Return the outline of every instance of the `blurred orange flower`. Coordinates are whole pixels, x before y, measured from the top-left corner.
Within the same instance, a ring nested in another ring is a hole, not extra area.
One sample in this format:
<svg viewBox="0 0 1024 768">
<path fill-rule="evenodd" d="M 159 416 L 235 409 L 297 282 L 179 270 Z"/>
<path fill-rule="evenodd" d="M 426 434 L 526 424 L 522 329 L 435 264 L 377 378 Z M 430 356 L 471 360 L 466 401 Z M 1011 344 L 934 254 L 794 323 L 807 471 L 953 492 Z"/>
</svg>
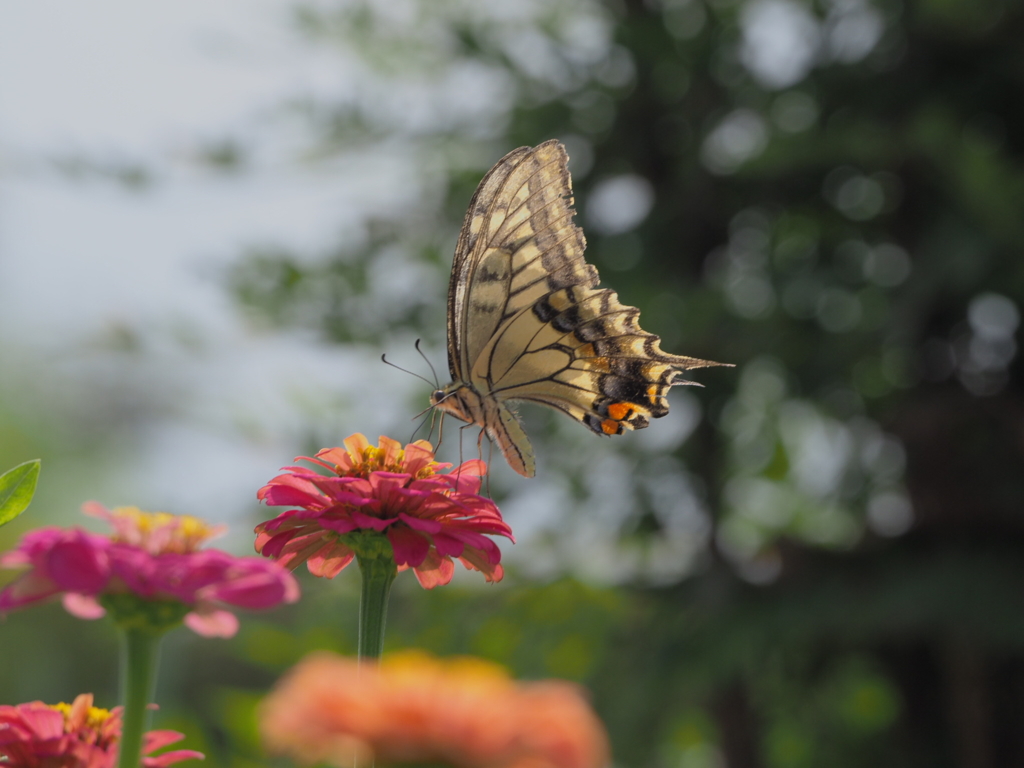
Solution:
<svg viewBox="0 0 1024 768">
<path fill-rule="evenodd" d="M 441 660 L 417 651 L 387 656 L 379 667 L 360 665 L 354 660 L 319 651 L 300 661 L 263 702 L 260 714 L 261 730 L 268 749 L 307 764 L 324 762 L 337 766 L 368 765 L 374 758 L 378 764 L 439 763 L 460 768 L 603 768 L 610 762 L 605 730 L 576 685 L 556 680 L 528 683 L 516 683 L 500 665 L 469 657 Z"/>
</svg>

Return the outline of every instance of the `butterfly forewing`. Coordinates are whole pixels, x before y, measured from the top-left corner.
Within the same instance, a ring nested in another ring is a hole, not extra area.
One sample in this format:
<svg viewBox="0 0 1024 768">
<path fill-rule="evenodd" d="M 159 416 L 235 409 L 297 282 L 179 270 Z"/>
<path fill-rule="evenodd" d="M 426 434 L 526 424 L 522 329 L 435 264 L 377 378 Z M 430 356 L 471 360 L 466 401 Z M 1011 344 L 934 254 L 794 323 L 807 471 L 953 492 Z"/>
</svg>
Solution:
<svg viewBox="0 0 1024 768">
<path fill-rule="evenodd" d="M 452 370 L 453 378 L 466 376 L 497 329 L 514 315 L 548 293 L 550 282 L 554 277 L 568 284 L 581 280 L 596 285 L 596 271 L 582 259 L 585 243 L 581 230 L 573 224 L 571 188 L 565 149 L 554 140 L 532 149 L 520 149 L 506 155 L 482 181 L 468 211 L 457 250 L 449 296 L 449 333 L 455 332 L 455 349 L 449 346 L 450 362 L 453 353 L 458 360 L 459 371 Z"/>
<path fill-rule="evenodd" d="M 720 364 L 661 352 L 659 338 L 640 329 L 637 309 L 621 304 L 613 290 L 597 289 L 598 271 L 584 260 L 585 238 L 575 224 L 571 184 L 564 147 L 553 140 L 532 148 L 520 148 L 508 154 L 485 176 L 473 198 L 459 238 L 450 285 L 448 313 L 449 365 L 454 382 L 433 397 L 431 402 L 465 420 L 483 426 L 515 471 L 526 476 L 534 475 L 534 459 L 525 433 L 506 401 L 529 400 L 561 410 L 600 434 L 619 434 L 626 429 L 640 428 L 668 412 L 667 391 L 674 385 L 687 383 L 680 371 Z"/>
<path fill-rule="evenodd" d="M 517 162 L 530 152 L 530 148 L 522 147 L 507 154 L 488 172 L 480 183 L 470 203 L 459 237 L 454 258 L 449 287 L 447 324 L 449 368 L 454 381 L 462 380 L 462 372 L 469 369 L 468 349 L 465 342 L 469 293 L 482 256 L 487 249 L 486 243 L 492 211 L 509 175 L 516 167 Z"/>
</svg>

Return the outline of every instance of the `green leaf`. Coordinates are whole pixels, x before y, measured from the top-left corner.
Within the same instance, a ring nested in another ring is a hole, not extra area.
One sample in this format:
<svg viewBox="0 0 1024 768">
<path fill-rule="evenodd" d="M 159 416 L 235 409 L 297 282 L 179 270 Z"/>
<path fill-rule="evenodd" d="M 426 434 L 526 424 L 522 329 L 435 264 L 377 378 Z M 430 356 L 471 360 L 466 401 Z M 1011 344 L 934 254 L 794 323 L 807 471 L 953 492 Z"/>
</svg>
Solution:
<svg viewBox="0 0 1024 768">
<path fill-rule="evenodd" d="M 21 464 L 17 466 L 0 476 L 0 525 L 6 524 L 22 513 L 28 506 L 34 494 L 41 466 L 40 460 L 36 459 Z"/>
</svg>

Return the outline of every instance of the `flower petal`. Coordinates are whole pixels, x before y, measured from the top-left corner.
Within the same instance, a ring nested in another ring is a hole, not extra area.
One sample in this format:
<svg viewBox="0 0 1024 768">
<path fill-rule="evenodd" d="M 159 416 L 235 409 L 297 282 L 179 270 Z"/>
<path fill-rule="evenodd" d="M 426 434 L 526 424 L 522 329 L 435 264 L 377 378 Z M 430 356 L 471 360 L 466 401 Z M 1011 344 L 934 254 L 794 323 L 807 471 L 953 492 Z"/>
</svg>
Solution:
<svg viewBox="0 0 1024 768">
<path fill-rule="evenodd" d="M 261 609 L 273 607 L 282 603 L 293 603 L 298 599 L 299 593 L 298 585 L 293 575 L 277 563 L 253 558 L 247 558 L 243 567 L 236 563 L 232 568 L 237 571 L 249 571 L 246 575 L 233 576 L 227 580 L 220 580 L 203 588 L 196 593 L 199 600 L 214 600 L 234 606 L 249 609 Z"/>
<path fill-rule="evenodd" d="M 454 573 L 454 564 L 450 558 L 439 558 L 433 550 L 420 566 L 414 569 L 414 574 L 421 585 L 426 589 L 432 589 L 437 586 L 443 586 L 450 582 Z"/>
<path fill-rule="evenodd" d="M 346 467 L 340 461 L 337 465 L 342 472 L 349 469 L 354 465 L 362 462 L 367 449 L 371 447 L 367 438 L 361 433 L 356 433 L 344 440 L 343 443 L 346 449 L 350 461 Z M 325 452 L 319 452 L 318 457 Z"/>
<path fill-rule="evenodd" d="M 73 590 L 85 593 L 98 593 L 103 589 L 110 575 L 106 554 L 90 537 L 78 535 L 79 531 L 71 531 L 65 540 L 54 544 L 47 554 L 45 561 L 45 572 L 64 590 Z"/>
<path fill-rule="evenodd" d="M 10 611 L 51 597 L 61 592 L 60 588 L 50 579 L 34 571 L 31 571 L 20 576 L 0 592 L 0 612 Z"/>
<path fill-rule="evenodd" d="M 214 608 L 210 606 L 201 606 L 184 617 L 184 623 L 187 627 L 201 636 L 228 638 L 235 635 L 239 627 L 239 622 L 236 616 L 230 612 Z"/>
<path fill-rule="evenodd" d="M 75 593 L 65 593 L 62 598 L 62 604 L 66 611 L 75 617 L 87 620 L 93 620 L 101 618 L 106 614 L 106 610 L 101 606 L 94 596 Z"/>
<path fill-rule="evenodd" d="M 395 562 L 399 565 L 405 565 L 417 567 L 423 563 L 430 549 L 430 543 L 426 537 L 408 528 L 401 526 L 391 526 L 386 534 L 392 546 Z"/>
<path fill-rule="evenodd" d="M 142 750 L 143 754 L 148 754 L 171 744 L 176 743 L 184 738 L 184 734 L 171 730 L 148 731 L 144 736 L 144 741 Z"/>
<path fill-rule="evenodd" d="M 399 514 L 399 518 L 412 529 L 429 534 L 437 534 L 443 529 L 443 525 L 441 521 L 436 519 L 427 519 L 414 517 L 403 512 Z"/>
<path fill-rule="evenodd" d="M 333 578 L 352 562 L 356 554 L 349 547 L 339 542 L 335 541 L 327 544 L 307 559 L 307 568 L 312 575 L 325 578 Z"/>
<path fill-rule="evenodd" d="M 352 521 L 362 528 L 374 530 L 379 532 L 385 530 L 394 522 L 394 518 L 380 518 L 367 515 L 354 510 L 351 514 Z"/>
</svg>

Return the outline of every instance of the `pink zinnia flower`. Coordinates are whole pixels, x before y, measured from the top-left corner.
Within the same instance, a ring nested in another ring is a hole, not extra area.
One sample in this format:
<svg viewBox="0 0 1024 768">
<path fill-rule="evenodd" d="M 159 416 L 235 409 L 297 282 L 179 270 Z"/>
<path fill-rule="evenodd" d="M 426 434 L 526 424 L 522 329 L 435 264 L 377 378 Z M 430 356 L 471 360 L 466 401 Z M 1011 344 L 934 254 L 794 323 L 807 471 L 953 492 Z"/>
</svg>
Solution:
<svg viewBox="0 0 1024 768">
<path fill-rule="evenodd" d="M 372 446 L 361 433 L 344 440 L 345 448 L 324 449 L 313 458 L 299 457 L 330 473 L 326 475 L 300 466 L 289 467 L 258 491 L 258 497 L 269 505 L 295 507 L 256 527 L 256 550 L 293 569 L 304 561 L 312 574 L 333 579 L 356 555 L 350 534 L 375 531 L 390 542 L 399 571 L 411 567 L 425 589 L 450 582 L 454 571 L 453 557 L 458 557 L 467 568 L 480 570 L 490 582 L 501 580 L 500 549 L 487 535 L 499 535 L 514 538 L 493 501 L 478 495 L 486 464 L 479 460 L 468 461 L 446 475 L 439 472 L 452 465 L 435 462 L 431 443 L 421 440 L 402 447 L 397 441 L 381 436 L 379 447 Z"/>
<path fill-rule="evenodd" d="M 12 768 L 113 768 L 117 760 L 122 727 L 120 707 L 110 710 L 93 707 L 93 695 L 82 694 L 70 705 L 63 703 L 51 706 L 38 701 L 14 706 L 0 706 L 0 765 Z M 142 768 L 161 768 L 186 759 L 204 759 L 204 754 L 191 750 L 177 750 L 153 757 L 143 757 Z M 176 731 L 164 730 L 145 733 L 143 753 L 148 755 L 158 749 L 181 740 L 184 736 Z"/>
<path fill-rule="evenodd" d="M 266 746 L 273 752 L 286 754 L 302 764 L 326 763 L 335 766 L 368 765 L 374 758 L 380 764 L 440 764 L 461 768 L 604 768 L 609 762 L 607 733 L 578 686 L 558 679 L 517 684 L 500 665 L 469 657 L 438 659 L 420 652 L 410 651 L 386 657 L 378 668 L 325 652 L 312 653 L 287 674 L 261 704 L 260 727 Z"/>
<path fill-rule="evenodd" d="M 194 517 L 142 512 L 136 508 L 119 508 L 111 511 L 93 502 L 83 506 L 83 512 L 109 521 L 115 532 L 107 537 L 76 528 L 47 527 L 28 533 L 17 548 L 0 557 L 0 567 L 29 567 L 0 593 L 0 612 L 20 608 L 62 593 L 65 608 L 78 618 L 97 619 L 106 612 L 97 599 L 104 596 L 130 594 L 149 601 L 175 601 L 191 608 L 184 618 L 185 624 L 200 635 L 230 637 L 238 630 L 238 618 L 221 606 L 255 609 L 268 608 L 298 599 L 298 584 L 287 570 L 256 557 L 237 557 L 216 549 L 197 549 L 205 541 L 222 530 Z"/>
</svg>

